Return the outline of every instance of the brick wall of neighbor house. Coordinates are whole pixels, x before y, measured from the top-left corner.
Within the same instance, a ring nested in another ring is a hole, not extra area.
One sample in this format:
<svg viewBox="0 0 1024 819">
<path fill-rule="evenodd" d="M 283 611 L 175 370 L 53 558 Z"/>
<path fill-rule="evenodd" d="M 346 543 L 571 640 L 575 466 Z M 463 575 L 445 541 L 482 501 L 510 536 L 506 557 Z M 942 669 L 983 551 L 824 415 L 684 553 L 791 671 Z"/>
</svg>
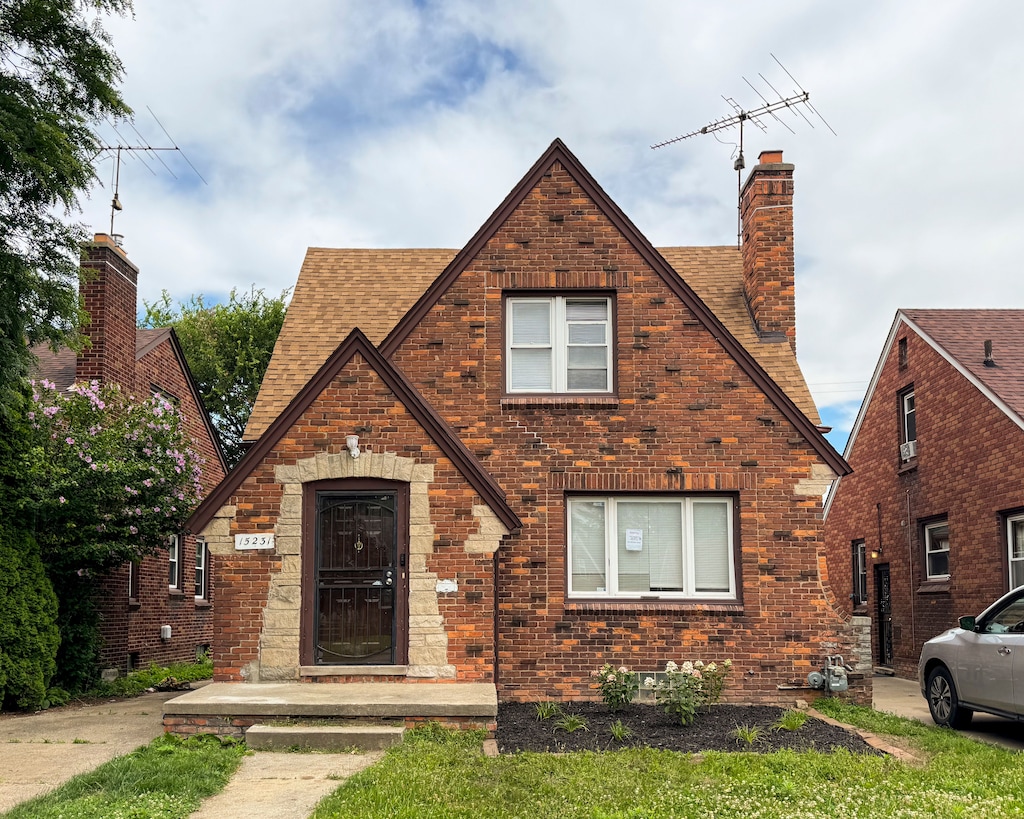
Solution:
<svg viewBox="0 0 1024 819">
<path fill-rule="evenodd" d="M 117 247 L 109 236 L 97 234 L 94 241 L 83 245 L 81 268 L 83 272 L 80 292 L 84 307 L 90 315 L 90 323 L 83 329 L 89 343 L 78 355 L 76 367 L 76 381 L 102 380 L 122 384 L 133 385 L 135 376 L 136 307 L 138 268 L 128 260 L 123 250 Z"/>
<path fill-rule="evenodd" d="M 499 698 L 520 700 L 596 696 L 590 675 L 606 661 L 643 671 L 662 668 L 667 660 L 734 660 L 729 697 L 742 700 L 791 702 L 793 693 L 777 687 L 802 682 L 826 653 L 850 654 L 845 621 L 834 611 L 826 580 L 820 518 L 822 481 L 807 486 L 819 457 L 562 168 L 557 162 L 402 344 L 392 358 L 507 491 L 510 504 L 524 523 L 523 532 L 506 540 L 498 555 Z M 669 603 L 583 603 L 566 600 L 566 494 L 580 492 L 651 492 L 714 491 L 737 499 L 741 603 L 728 605 Z M 503 398 L 503 296 L 553 287 L 615 293 L 617 398 Z M 364 439 L 377 447 L 376 429 Z"/>
<path fill-rule="evenodd" d="M 836 579 L 835 592 L 847 611 L 850 607 L 851 577 L 851 541 L 864 538 L 868 554 L 868 601 L 864 611 L 873 617 L 873 653 L 879 656 L 874 565 L 888 563 L 891 579 L 895 673 L 907 677 L 915 676 L 922 643 L 955 624 L 957 616 L 978 613 L 1008 589 L 1007 555 L 1001 513 L 1024 506 L 1024 487 L 1007 477 L 1017 473 L 1024 454 L 1024 433 L 914 332 L 903 325 L 881 371 L 848 460 L 855 471 L 842 479 L 826 520 L 829 574 Z M 950 532 L 949 581 L 927 583 L 921 521 L 947 514 Z M 917 460 L 903 467 L 900 462 L 898 392 L 913 384 L 916 400 Z M 907 338 L 907 368 L 899 368 L 898 340 Z M 869 554 L 881 544 L 881 556 L 873 561 Z"/>
<path fill-rule="evenodd" d="M 93 318 L 87 330 L 92 344 L 79 356 L 76 378 L 120 383 L 122 388 L 139 395 L 148 395 L 156 386 L 177 403 L 186 420 L 186 429 L 203 461 L 203 487 L 208 492 L 224 477 L 223 469 L 197 403 L 169 340 L 164 340 L 136 362 L 136 300 L 135 283 L 138 270 L 107 236 L 98 235 L 93 243 L 85 246 L 83 267 L 93 268 L 95 276 L 82 282 L 83 299 Z M 194 599 L 195 538 L 183 539 L 181 585 L 176 592 L 168 589 L 168 559 L 164 551 L 143 561 L 140 577 L 141 593 L 136 601 L 128 600 L 128 566 L 124 566 L 103 581 L 103 590 L 99 597 L 102 636 L 101 667 L 128 670 L 130 656 L 134 654 L 141 665 L 193 660 L 197 647 L 211 645 L 213 635 L 210 605 L 212 590 L 205 602 Z M 168 642 L 160 638 L 160 626 L 171 625 L 173 635 Z"/>
<path fill-rule="evenodd" d="M 215 680 L 299 679 L 297 602 L 274 623 L 268 623 L 268 600 L 298 594 L 298 587 L 275 582 L 299 570 L 303 554 L 282 554 L 282 533 L 278 524 L 284 492 L 278 469 L 297 465 L 314 470 L 303 479 L 317 481 L 316 467 L 307 466 L 316 455 L 330 453 L 349 459 L 344 436 L 359 433 L 363 452 L 357 465 L 364 475 L 379 451 L 433 470 L 428 493 L 433 544 L 429 554 L 410 553 L 409 567 L 414 593 L 433 586 L 435 579 L 455 579 L 459 591 L 437 597 L 438 615 L 448 627 L 436 637 L 447 646 L 447 660 L 459 681 L 493 681 L 494 605 L 493 556 L 465 548 L 479 526 L 473 510 L 482 500 L 364 360 L 358 356 L 346 366 L 239 487 L 228 504 L 235 509 L 228 535 L 277 531 L 279 548 L 274 551 L 233 551 L 230 538 L 211 540 L 218 580 L 214 646 Z"/>
</svg>

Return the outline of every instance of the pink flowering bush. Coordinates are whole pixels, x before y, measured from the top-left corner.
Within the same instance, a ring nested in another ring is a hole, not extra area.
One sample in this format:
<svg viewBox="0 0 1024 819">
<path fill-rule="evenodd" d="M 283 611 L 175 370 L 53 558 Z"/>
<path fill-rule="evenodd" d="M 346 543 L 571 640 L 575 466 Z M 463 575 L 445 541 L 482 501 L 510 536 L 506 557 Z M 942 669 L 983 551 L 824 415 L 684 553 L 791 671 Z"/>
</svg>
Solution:
<svg viewBox="0 0 1024 819">
<path fill-rule="evenodd" d="M 35 535 L 52 570 L 102 574 L 130 559 L 137 559 L 166 545 L 168 534 L 178 532 L 201 498 L 201 459 L 192 451 L 177 408 L 160 395 L 137 398 L 123 394 L 116 385 L 78 384 L 59 392 L 50 381 L 35 382 L 28 416 L 32 440 L 28 452 L 29 494 L 26 502 L 35 520 Z"/>
<path fill-rule="evenodd" d="M 717 703 L 721 696 L 727 676 L 733 663 L 727 659 L 720 665 L 713 662 L 706 664 L 699 660 L 695 662 L 687 661 L 679 665 L 672 661 L 667 662 L 664 672 L 659 679 L 649 678 L 645 679 L 645 687 L 654 689 L 657 704 L 671 715 L 677 717 L 683 726 L 691 724 L 700 706 Z"/>
<path fill-rule="evenodd" d="M 599 671 L 594 674 L 601 692 L 604 703 L 613 711 L 618 710 L 627 705 L 632 701 L 639 688 L 639 682 L 636 674 L 629 671 L 624 665 L 617 669 L 606 663 Z"/>
</svg>

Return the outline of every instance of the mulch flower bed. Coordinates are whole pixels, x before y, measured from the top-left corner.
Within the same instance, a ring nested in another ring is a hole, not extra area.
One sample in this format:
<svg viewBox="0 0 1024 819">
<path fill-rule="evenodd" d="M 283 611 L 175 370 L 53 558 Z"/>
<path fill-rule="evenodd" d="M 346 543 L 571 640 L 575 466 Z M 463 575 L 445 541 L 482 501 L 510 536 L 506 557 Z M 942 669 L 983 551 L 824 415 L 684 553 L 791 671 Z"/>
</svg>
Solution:
<svg viewBox="0 0 1024 819">
<path fill-rule="evenodd" d="M 799 729 L 788 731 L 775 727 L 785 710 L 777 707 L 721 704 L 700 708 L 692 724 L 684 727 L 655 705 L 631 704 L 614 712 L 601 702 L 561 703 L 561 715 L 539 720 L 535 703 L 502 703 L 498 709 L 496 740 L 501 753 L 524 751 L 546 752 L 603 751 L 632 747 L 642 747 L 683 752 L 719 751 L 728 752 L 774 752 L 782 749 L 828 751 L 843 749 L 860 754 L 883 755 L 855 733 L 810 716 Z M 584 719 L 587 727 L 571 731 L 559 726 L 560 722 L 568 726 L 579 720 L 563 720 L 566 715 Z M 616 740 L 611 728 L 619 720 L 628 730 L 628 737 Z"/>
</svg>

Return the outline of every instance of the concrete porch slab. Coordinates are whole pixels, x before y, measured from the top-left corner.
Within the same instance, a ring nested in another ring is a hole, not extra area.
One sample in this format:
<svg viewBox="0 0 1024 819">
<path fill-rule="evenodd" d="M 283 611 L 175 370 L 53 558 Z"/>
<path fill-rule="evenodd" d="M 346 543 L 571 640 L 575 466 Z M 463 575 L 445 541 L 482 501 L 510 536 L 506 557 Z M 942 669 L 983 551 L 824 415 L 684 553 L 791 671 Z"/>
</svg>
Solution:
<svg viewBox="0 0 1024 819">
<path fill-rule="evenodd" d="M 497 700 L 495 685 L 483 683 L 221 683 L 207 685 L 174 698 L 164 704 L 163 717 L 230 716 L 244 715 L 255 717 L 438 718 L 496 720 Z"/>
</svg>

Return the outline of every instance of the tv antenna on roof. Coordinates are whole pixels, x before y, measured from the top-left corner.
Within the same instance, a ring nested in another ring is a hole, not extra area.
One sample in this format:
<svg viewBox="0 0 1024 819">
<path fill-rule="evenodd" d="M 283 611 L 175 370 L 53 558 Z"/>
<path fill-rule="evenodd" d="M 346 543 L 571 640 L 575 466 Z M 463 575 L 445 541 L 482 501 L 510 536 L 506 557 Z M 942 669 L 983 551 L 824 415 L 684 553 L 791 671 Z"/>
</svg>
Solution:
<svg viewBox="0 0 1024 819">
<path fill-rule="evenodd" d="M 178 178 L 160 156 L 160 152 L 171 151 L 178 152 L 196 175 L 205 184 L 209 184 L 203 177 L 176 143 L 148 105 L 147 110 L 163 131 L 172 146 L 153 146 L 139 131 L 132 120 L 127 121 L 135 135 L 142 144 L 134 145 L 124 138 L 113 122 L 106 121 L 118 138 L 117 144 L 107 144 L 105 140 L 100 139 L 100 153 L 111 152 L 114 157 L 113 192 L 111 203 L 110 236 L 119 247 L 124 236 L 114 233 L 114 223 L 116 214 L 124 209 L 119 197 L 119 183 L 122 153 L 138 158 L 148 170 L 155 175 L 155 171 L 149 166 L 143 158 L 147 153 L 151 153 L 174 179 Z"/>
<path fill-rule="evenodd" d="M 739 141 L 734 166 L 737 173 L 737 246 L 741 244 L 741 228 L 739 210 L 739 200 L 741 192 L 741 173 L 745 165 L 743 149 L 743 131 L 745 123 L 750 122 L 763 131 L 767 131 L 767 125 L 763 120 L 770 117 L 791 132 L 796 132 L 777 115 L 777 111 L 789 111 L 803 119 L 810 127 L 815 128 L 803 109 L 807 110 L 816 117 L 835 135 L 835 131 L 809 101 L 810 95 L 772 53 L 772 58 L 795 84 L 796 88 L 790 96 L 784 97 L 762 73 L 757 74 L 764 83 L 779 99 L 770 102 L 747 78 L 742 78 L 760 98 L 763 104 L 755 109 L 743 109 L 732 97 L 722 97 L 734 110 L 734 114 L 715 120 L 699 129 L 650 146 L 653 150 L 697 136 L 738 127 L 739 131 Z"/>
</svg>

